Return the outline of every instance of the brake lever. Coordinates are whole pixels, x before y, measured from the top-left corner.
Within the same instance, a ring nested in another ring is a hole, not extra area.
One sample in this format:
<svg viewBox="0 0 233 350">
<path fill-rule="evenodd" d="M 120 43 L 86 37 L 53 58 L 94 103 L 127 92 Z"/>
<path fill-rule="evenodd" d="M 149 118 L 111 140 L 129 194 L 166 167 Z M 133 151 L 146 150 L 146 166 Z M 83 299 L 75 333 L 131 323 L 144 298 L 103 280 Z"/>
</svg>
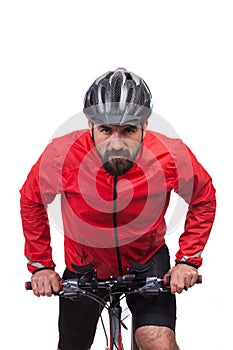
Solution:
<svg viewBox="0 0 233 350">
<path fill-rule="evenodd" d="M 162 288 L 162 283 L 161 279 L 159 279 L 155 277 L 148 277 L 147 276 L 145 285 L 141 287 L 138 289 L 138 293 L 142 295 L 156 295 L 160 294 L 161 291 L 165 291 L 167 290 Z"/>
<path fill-rule="evenodd" d="M 68 279 L 70 280 L 65 280 L 62 285 L 62 290 L 61 290 L 59 295 L 66 298 L 78 297 L 84 294 L 86 294 L 86 292 L 85 290 L 80 288 L 78 283 L 78 279 Z"/>
</svg>

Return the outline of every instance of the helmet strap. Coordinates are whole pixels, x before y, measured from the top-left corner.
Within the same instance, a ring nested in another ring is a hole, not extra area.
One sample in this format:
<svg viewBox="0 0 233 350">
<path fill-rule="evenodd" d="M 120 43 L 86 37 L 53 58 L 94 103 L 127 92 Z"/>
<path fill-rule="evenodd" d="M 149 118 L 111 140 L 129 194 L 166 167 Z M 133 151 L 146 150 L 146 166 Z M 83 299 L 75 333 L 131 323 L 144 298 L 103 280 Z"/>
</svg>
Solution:
<svg viewBox="0 0 233 350">
<path fill-rule="evenodd" d="M 143 143 L 144 135 L 144 126 L 143 128 L 144 124 L 142 123 L 141 123 L 142 134 L 141 139 L 141 145 Z"/>
<path fill-rule="evenodd" d="M 94 123 L 92 123 L 91 126 L 91 135 L 94 146 L 95 146 L 94 133 Z"/>
</svg>

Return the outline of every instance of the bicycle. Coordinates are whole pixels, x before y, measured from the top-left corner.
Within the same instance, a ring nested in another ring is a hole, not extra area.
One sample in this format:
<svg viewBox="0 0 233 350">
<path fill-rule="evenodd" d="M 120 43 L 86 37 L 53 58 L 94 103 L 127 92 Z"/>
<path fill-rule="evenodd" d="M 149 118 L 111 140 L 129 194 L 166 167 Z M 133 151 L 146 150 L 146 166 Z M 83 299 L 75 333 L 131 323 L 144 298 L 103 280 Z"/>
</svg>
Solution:
<svg viewBox="0 0 233 350">
<path fill-rule="evenodd" d="M 136 274 L 123 275 L 116 278 L 110 277 L 105 280 L 99 280 L 98 281 L 96 271 L 91 263 L 87 265 L 80 267 L 73 265 L 71 266 L 77 271 L 77 278 L 73 278 L 60 281 L 60 293 L 52 293 L 62 297 L 74 300 L 81 297 L 88 297 L 99 303 L 102 307 L 107 308 L 109 316 L 110 336 L 110 343 L 102 318 L 101 319 L 106 339 L 106 345 L 105 350 L 124 350 L 122 335 L 122 327 L 126 327 L 121 317 L 122 312 L 121 301 L 127 294 L 138 293 L 144 296 L 148 296 L 157 295 L 161 293 L 170 293 L 170 277 L 168 276 L 161 278 L 155 276 L 151 276 L 143 278 L 138 278 Z M 108 291 L 108 302 L 96 295 L 96 292 L 101 289 Z M 135 338 L 132 332 L 131 350 L 139 350 Z M 25 285 L 26 290 L 32 290 L 31 282 L 26 282 Z M 197 279 L 196 283 L 202 283 L 202 277 L 200 274 Z"/>
</svg>

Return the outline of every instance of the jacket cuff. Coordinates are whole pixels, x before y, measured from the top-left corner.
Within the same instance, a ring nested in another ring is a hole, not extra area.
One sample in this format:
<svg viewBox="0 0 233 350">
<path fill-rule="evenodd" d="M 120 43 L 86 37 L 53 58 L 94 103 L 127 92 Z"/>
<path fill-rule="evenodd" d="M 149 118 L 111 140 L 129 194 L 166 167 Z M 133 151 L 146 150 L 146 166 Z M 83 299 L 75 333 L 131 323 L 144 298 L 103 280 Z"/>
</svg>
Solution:
<svg viewBox="0 0 233 350">
<path fill-rule="evenodd" d="M 182 264 L 183 264 L 194 267 L 194 268 L 198 269 L 198 266 L 190 262 L 186 261 L 179 261 L 175 263 L 175 265 Z"/>
<path fill-rule="evenodd" d="M 201 252 L 198 253 L 191 256 L 184 256 L 184 254 L 181 254 L 183 253 L 179 251 L 176 255 L 176 257 L 175 262 L 178 263 L 183 262 L 187 264 L 188 263 L 193 265 L 194 267 L 199 268 L 202 264 L 202 260 L 203 260 L 201 256 Z"/>
<path fill-rule="evenodd" d="M 32 274 L 33 276 L 36 272 L 40 271 L 45 270 L 54 270 L 54 267 L 41 267 L 43 268 L 39 268 L 33 271 Z"/>
</svg>

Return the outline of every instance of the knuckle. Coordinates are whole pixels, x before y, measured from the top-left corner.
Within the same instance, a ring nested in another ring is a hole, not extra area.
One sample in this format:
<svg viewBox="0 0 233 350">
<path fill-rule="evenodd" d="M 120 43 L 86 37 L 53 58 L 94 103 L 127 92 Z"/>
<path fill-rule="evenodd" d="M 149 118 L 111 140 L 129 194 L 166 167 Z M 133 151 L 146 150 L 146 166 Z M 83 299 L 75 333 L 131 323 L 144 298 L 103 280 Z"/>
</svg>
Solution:
<svg viewBox="0 0 233 350">
<path fill-rule="evenodd" d="M 185 285 L 183 284 L 179 284 L 177 287 L 178 290 L 181 291 L 184 289 Z"/>
</svg>

